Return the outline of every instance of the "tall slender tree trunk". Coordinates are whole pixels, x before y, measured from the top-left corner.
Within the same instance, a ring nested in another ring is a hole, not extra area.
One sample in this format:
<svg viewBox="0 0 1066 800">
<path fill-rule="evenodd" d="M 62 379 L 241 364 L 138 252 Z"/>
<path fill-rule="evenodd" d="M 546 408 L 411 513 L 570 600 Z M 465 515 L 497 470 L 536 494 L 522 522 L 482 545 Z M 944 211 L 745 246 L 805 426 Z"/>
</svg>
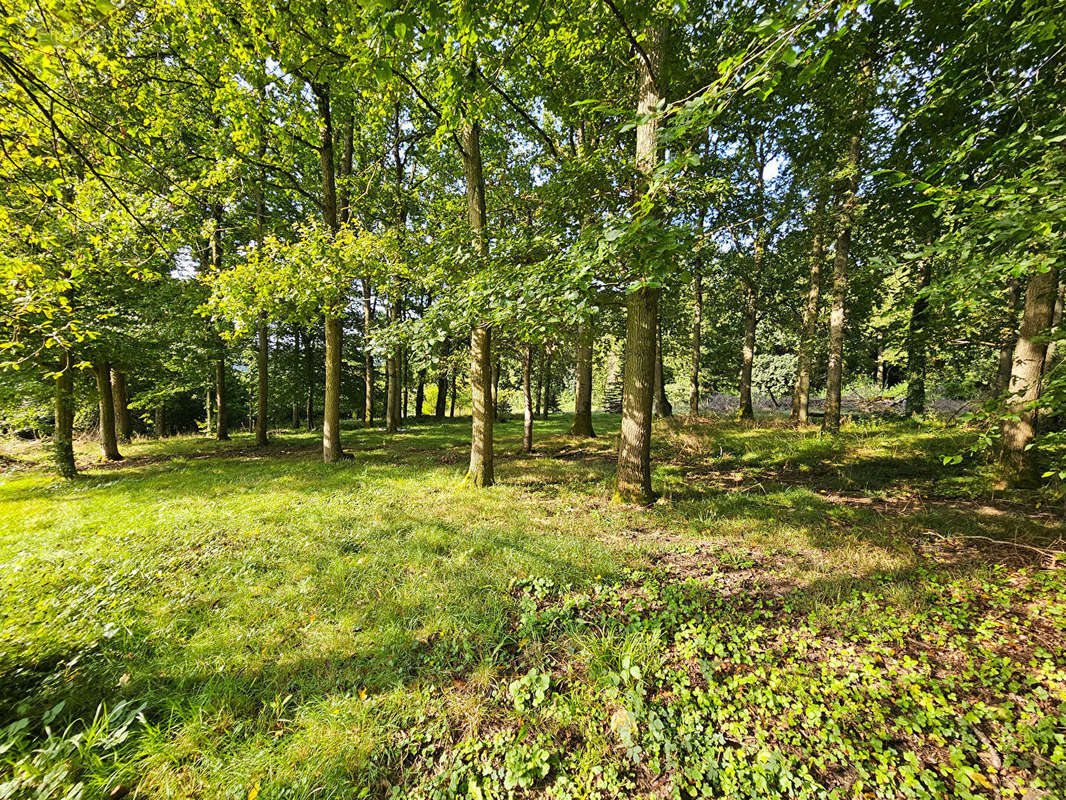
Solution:
<svg viewBox="0 0 1066 800">
<path fill-rule="evenodd" d="M 100 441 L 103 456 L 108 460 L 114 461 L 123 459 L 119 451 L 115 424 L 114 403 L 111 385 L 111 372 L 109 363 L 104 360 L 93 365 L 98 392 L 99 406 Z"/>
<path fill-rule="evenodd" d="M 293 382 L 294 390 L 292 406 L 292 426 L 294 430 L 298 430 L 300 426 L 300 383 L 299 376 L 302 368 L 301 353 L 301 335 L 299 327 L 294 327 L 294 361 Z"/>
<path fill-rule="evenodd" d="M 627 294 L 626 305 L 627 312 L 622 414 L 615 498 L 623 502 L 650 503 L 654 498 L 651 483 L 650 453 L 659 302 L 660 292 L 657 288 L 642 287 Z M 664 98 L 664 88 L 661 83 L 666 34 L 665 26 L 652 26 L 645 30 L 644 52 L 637 60 L 637 113 L 643 115 L 652 113 Z M 659 161 L 658 131 L 659 119 L 651 116 L 639 124 L 636 133 L 636 166 L 642 177 L 642 187 L 647 186 Z"/>
<path fill-rule="evenodd" d="M 323 411 L 323 461 L 336 462 L 343 458 L 340 431 L 340 404 L 343 323 L 339 311 L 333 310 L 325 315 L 325 379 Z M 318 111 L 320 168 L 323 221 L 334 234 L 339 228 L 338 207 L 333 146 L 333 130 L 331 100 L 331 86 L 327 83 L 314 83 L 312 87 Z"/>
<path fill-rule="evenodd" d="M 523 374 L 524 418 L 522 452 L 528 454 L 532 452 L 533 436 L 534 412 L 532 394 L 531 377 L 533 357 L 533 346 L 530 342 L 526 346 L 523 356 Z"/>
<path fill-rule="evenodd" d="M 826 400 L 823 430 L 835 434 L 839 432 L 841 421 L 841 397 L 843 378 L 843 349 L 846 315 L 846 305 L 850 243 L 857 198 L 860 137 L 857 132 L 850 137 L 848 158 L 849 176 L 846 180 L 844 195 L 841 202 L 833 265 L 832 298 L 830 317 Z"/>
<path fill-rule="evenodd" d="M 420 419 L 424 417 L 425 389 L 426 368 L 421 368 L 417 374 L 417 381 L 415 399 L 415 416 Z"/>
<path fill-rule="evenodd" d="M 449 419 L 455 419 L 457 392 L 457 379 L 456 370 L 454 367 L 450 369 L 450 396 Z"/>
<path fill-rule="evenodd" d="M 408 419 L 410 377 L 409 364 L 406 348 L 401 348 L 400 356 L 401 374 L 403 384 L 402 401 L 402 412 L 401 419 Z"/>
<path fill-rule="evenodd" d="M 435 419 L 439 421 L 444 419 L 447 408 L 448 382 L 448 374 L 449 370 L 446 363 L 438 373 L 436 382 L 437 388 L 437 393 L 435 405 Z M 443 355 L 446 359 L 450 353 L 451 346 L 449 339 L 446 339 L 442 345 Z"/>
<path fill-rule="evenodd" d="M 470 369 L 472 416 L 471 454 L 467 481 L 476 486 L 492 486 L 494 479 L 493 437 L 494 410 L 491 391 L 491 329 L 486 323 L 477 323 L 471 333 L 471 365 Z M 477 255 L 483 260 L 488 257 L 488 242 L 484 230 L 486 222 L 485 189 L 481 155 L 479 123 L 468 121 L 463 126 L 461 133 L 469 224 L 473 238 L 473 246 Z"/>
<path fill-rule="evenodd" d="M 213 429 L 212 419 L 213 397 L 213 386 L 209 383 L 205 392 L 205 436 L 211 437 Z"/>
<path fill-rule="evenodd" d="M 1031 274 L 1027 284 L 1021 322 L 1013 355 L 1006 416 L 1002 425 L 1002 462 L 1014 472 L 1014 478 L 1022 484 L 1037 480 L 1037 455 L 1032 446 L 1037 431 L 1038 413 L 1034 406 L 1041 393 L 1041 377 L 1047 346 L 1043 338 L 1052 324 L 1059 276 L 1054 268 L 1046 272 Z"/>
<path fill-rule="evenodd" d="M 123 443 L 131 442 L 132 428 L 128 405 L 127 378 L 124 372 L 112 368 L 111 377 L 112 393 L 114 400 L 115 415 L 119 441 Z"/>
<path fill-rule="evenodd" d="M 542 354 L 538 360 L 537 369 L 537 377 L 535 389 L 535 415 L 539 417 L 542 415 L 542 407 L 543 389 L 545 381 L 545 370 L 546 356 Z"/>
<path fill-rule="evenodd" d="M 665 383 L 662 352 L 662 333 L 660 324 L 657 331 L 655 357 L 655 381 L 654 414 L 660 417 L 672 417 L 673 409 L 665 390 Z"/>
<path fill-rule="evenodd" d="M 492 368 L 492 396 L 493 412 L 497 421 L 502 421 L 500 418 L 500 411 L 498 399 L 499 395 L 499 385 L 501 369 L 499 354 L 497 352 Z"/>
<path fill-rule="evenodd" d="M 166 438 L 166 405 L 165 400 L 160 400 L 156 405 L 154 418 L 155 436 L 158 438 Z"/>
<path fill-rule="evenodd" d="M 255 433 L 257 446 L 266 446 L 268 442 L 268 418 L 269 414 L 268 401 L 269 395 L 268 376 L 269 342 L 266 321 L 264 316 L 260 315 L 257 324 L 257 405 Z"/>
<path fill-rule="evenodd" d="M 215 400 L 217 412 L 216 437 L 217 441 L 226 441 L 230 440 L 228 412 L 226 400 L 226 374 L 227 370 L 224 355 L 220 354 L 215 363 Z"/>
<path fill-rule="evenodd" d="M 374 360 L 370 344 L 372 337 L 373 309 L 372 302 L 372 290 L 369 277 L 364 277 L 362 282 L 363 290 L 364 351 L 364 372 L 365 400 L 363 414 L 363 421 L 370 426 L 374 420 L 374 405 L 375 383 Z"/>
<path fill-rule="evenodd" d="M 74 402 L 73 396 L 74 382 L 72 359 L 69 351 L 64 351 L 55 379 L 55 421 L 54 446 L 57 471 L 61 477 L 69 479 L 76 477 L 77 473 L 73 449 Z"/>
<path fill-rule="evenodd" d="M 1058 285 L 1051 329 L 1052 335 L 1057 335 L 1062 322 L 1064 306 L 1064 291 L 1066 291 L 1066 287 L 1061 281 Z M 1047 349 L 1044 361 L 1044 376 L 1054 366 L 1058 342 L 1057 337 L 1048 342 Z"/>
<path fill-rule="evenodd" d="M 315 413 L 314 409 L 315 387 L 315 370 L 314 366 L 316 333 L 313 325 L 305 331 L 304 338 L 305 400 L 305 422 L 306 430 L 311 431 L 315 430 Z"/>
<path fill-rule="evenodd" d="M 593 337 L 591 326 L 586 324 L 579 329 L 575 352 L 575 408 L 573 421 L 569 432 L 571 436 L 595 437 L 592 421 L 592 383 Z"/>
<path fill-rule="evenodd" d="M 924 414 L 926 397 L 927 339 L 927 330 L 929 322 L 929 307 L 927 293 L 931 278 L 931 258 L 925 257 L 918 266 L 918 276 L 915 287 L 915 297 L 908 326 L 907 341 L 908 362 L 907 362 L 908 382 L 906 404 L 907 415 Z"/>
<path fill-rule="evenodd" d="M 543 378 L 541 387 L 542 395 L 540 405 L 542 420 L 547 421 L 550 413 L 551 390 L 552 376 L 552 352 L 550 349 L 546 352 L 543 364 Z"/>
<path fill-rule="evenodd" d="M 402 365 L 399 347 L 394 345 L 386 360 L 387 379 L 386 394 L 386 432 L 393 433 L 397 431 L 400 423 L 402 408 L 402 390 L 403 382 L 401 374 Z M 389 311 L 389 317 L 394 324 L 398 322 L 400 318 L 399 300 L 394 298 Z"/>
<path fill-rule="evenodd" d="M 754 412 L 752 396 L 752 379 L 757 320 L 757 301 L 755 289 L 749 281 L 744 281 L 743 291 L 744 295 L 743 328 L 742 363 L 739 391 L 740 395 L 740 419 L 754 419 Z"/>
<path fill-rule="evenodd" d="M 825 217 L 827 200 L 824 194 L 821 194 L 815 216 L 811 250 L 809 285 L 806 302 L 804 308 L 797 357 L 797 370 L 794 385 L 791 412 L 791 418 L 795 423 L 806 424 L 809 420 L 809 404 L 812 355 L 815 327 L 817 322 L 821 285 L 821 271 L 825 259 L 824 240 Z"/>
<path fill-rule="evenodd" d="M 700 389 L 700 372 L 703 300 L 701 264 L 698 260 L 694 265 L 693 276 L 693 290 L 694 306 L 691 336 L 691 354 L 689 400 L 689 415 L 695 417 L 699 415 Z M 703 226 L 701 214 L 701 231 Z"/>
</svg>

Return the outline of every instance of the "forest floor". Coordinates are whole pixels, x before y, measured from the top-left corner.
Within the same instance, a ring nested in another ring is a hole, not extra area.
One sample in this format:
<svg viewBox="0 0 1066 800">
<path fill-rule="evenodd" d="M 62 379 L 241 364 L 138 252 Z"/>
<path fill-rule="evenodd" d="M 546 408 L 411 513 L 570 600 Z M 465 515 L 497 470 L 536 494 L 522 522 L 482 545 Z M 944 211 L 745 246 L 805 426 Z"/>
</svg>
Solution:
<svg viewBox="0 0 1066 800">
<path fill-rule="evenodd" d="M 654 477 L 663 499 L 648 510 L 610 503 L 616 417 L 601 416 L 594 441 L 570 439 L 562 416 L 537 425 L 537 452 L 519 456 L 520 420 L 497 426 L 498 486 L 482 491 L 462 487 L 469 422 L 419 423 L 389 438 L 377 430 L 345 430 L 354 461 L 324 466 L 316 433 L 279 433 L 262 453 L 243 434 L 224 444 L 193 437 L 129 443 L 121 465 L 97 465 L 91 443 L 81 443 L 84 476 L 66 483 L 25 462 L 46 457 L 41 445 L 10 444 L 0 494 L 0 797 L 60 797 L 81 783 L 85 797 L 269 798 L 450 797 L 884 797 L 1066 797 L 1066 571 L 1048 549 L 1062 550 L 1066 523 L 1031 497 L 996 493 L 990 468 L 970 459 L 945 467 L 943 457 L 966 451 L 972 434 L 943 426 L 883 421 L 851 424 L 835 439 L 770 420 L 753 427 L 722 420 L 656 423 Z"/>
</svg>

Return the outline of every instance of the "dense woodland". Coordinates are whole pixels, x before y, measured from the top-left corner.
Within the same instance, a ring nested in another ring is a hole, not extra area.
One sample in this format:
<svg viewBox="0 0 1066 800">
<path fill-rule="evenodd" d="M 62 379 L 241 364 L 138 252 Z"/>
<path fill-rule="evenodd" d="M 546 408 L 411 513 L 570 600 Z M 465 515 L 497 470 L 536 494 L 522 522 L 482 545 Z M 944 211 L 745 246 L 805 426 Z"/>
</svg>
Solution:
<svg viewBox="0 0 1066 800">
<path fill-rule="evenodd" d="M 0 797 L 457 798 L 1041 798 L 1066 797 L 1066 586 L 1061 509 L 1066 487 L 1066 381 L 1061 270 L 1066 249 L 1066 5 L 1048 0 L 581 1 L 535 0 L 0 0 Z"/>
<path fill-rule="evenodd" d="M 926 414 L 933 393 L 972 402 L 965 410 L 1015 477 L 1033 480 L 1058 468 L 1040 462 L 1040 442 L 1054 436 L 1064 397 L 1054 352 L 1062 300 L 1057 273 L 1063 238 L 1062 15 L 1047 3 L 895 3 L 617 5 L 609 2 L 578 5 L 328 3 L 278 7 L 236 3 L 31 4 L 6 11 L 3 25 L 3 404 L 6 427 L 54 437 L 58 471 L 76 474 L 70 443 L 76 430 L 98 430 L 104 458 L 117 460 L 128 437 L 204 430 L 224 440 L 235 426 L 254 427 L 260 446 L 279 425 L 322 426 L 324 460 L 343 460 L 340 420 L 355 419 L 394 431 L 409 417 L 472 414 L 470 483 L 493 484 L 493 421 L 525 413 L 527 451 L 537 411 L 573 405 L 573 433 L 592 436 L 592 403 L 623 413 L 616 488 L 621 499 L 650 500 L 649 445 L 652 414 L 698 413 L 709 394 L 736 394 L 741 419 L 751 419 L 762 397 L 803 425 L 815 414 L 828 434 L 839 430 L 848 386 L 899 414 Z"/>
</svg>

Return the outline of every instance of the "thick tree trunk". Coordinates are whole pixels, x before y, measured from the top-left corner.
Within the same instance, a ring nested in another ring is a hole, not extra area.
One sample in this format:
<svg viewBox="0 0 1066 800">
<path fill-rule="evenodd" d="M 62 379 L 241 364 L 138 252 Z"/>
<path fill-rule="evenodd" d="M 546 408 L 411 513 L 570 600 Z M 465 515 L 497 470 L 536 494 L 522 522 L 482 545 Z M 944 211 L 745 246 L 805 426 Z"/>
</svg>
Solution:
<svg viewBox="0 0 1066 800">
<path fill-rule="evenodd" d="M 571 436 L 595 437 L 592 421 L 592 381 L 593 339 L 591 326 L 586 325 L 579 329 L 575 355 L 575 408 L 573 421 L 569 432 Z"/>
<path fill-rule="evenodd" d="M 493 433 L 494 411 L 491 392 L 491 330 L 487 324 L 476 324 L 471 335 L 471 366 L 470 370 L 472 417 L 471 455 L 467 481 L 476 486 L 483 487 L 491 486 L 494 481 L 493 446 Z M 488 256 L 488 243 L 484 230 L 486 222 L 485 187 L 482 165 L 479 124 L 475 122 L 465 122 L 461 132 L 468 216 L 475 252 L 482 260 Z"/>
<path fill-rule="evenodd" d="M 627 295 L 627 312 L 626 351 L 623 376 L 623 402 L 621 436 L 619 446 L 616 498 L 622 501 L 646 504 L 654 499 L 651 484 L 650 453 L 653 395 L 655 371 L 655 347 L 658 312 L 659 290 L 644 288 Z"/>
<path fill-rule="evenodd" d="M 662 353 L 662 342 L 661 325 L 656 336 L 655 365 L 655 381 L 654 414 L 660 417 L 671 417 L 673 413 L 672 406 L 666 393 Z"/>
<path fill-rule="evenodd" d="M 931 258 L 924 258 L 919 265 L 918 278 L 915 287 L 915 297 L 908 326 L 907 343 L 908 360 L 907 362 L 908 382 L 906 404 L 907 415 L 924 414 L 926 397 L 927 337 L 927 330 L 929 322 L 929 309 L 927 291 L 931 277 Z"/>
<path fill-rule="evenodd" d="M 533 357 L 533 344 L 527 344 L 523 357 L 523 380 L 524 414 L 523 439 L 522 452 L 528 454 L 532 452 L 533 436 L 534 412 L 532 394 L 531 377 Z"/>
<path fill-rule="evenodd" d="M 76 477 L 77 471 L 74 458 L 73 445 L 74 399 L 73 400 L 74 378 L 71 355 L 68 350 L 63 355 L 55 380 L 55 417 L 54 450 L 57 472 L 61 477 L 69 479 Z"/>
<path fill-rule="evenodd" d="M 119 442 L 126 443 L 131 441 L 132 428 L 128 405 L 127 381 L 125 373 L 112 368 L 111 375 L 112 394 L 114 399 L 115 418 Z"/>
<path fill-rule="evenodd" d="M 325 323 L 325 386 L 323 416 L 323 462 L 335 462 L 341 460 L 344 456 L 341 443 L 340 430 L 340 390 L 342 355 L 342 319 L 332 316 L 327 316 Z"/>
<path fill-rule="evenodd" d="M 627 312 L 622 413 L 615 498 L 623 502 L 650 503 L 654 498 L 651 483 L 650 452 L 660 290 L 642 287 L 627 294 L 626 305 Z M 651 114 L 665 97 L 661 79 L 666 34 L 665 27 L 653 26 L 645 31 L 644 52 L 637 59 L 637 113 L 643 115 Z M 652 115 L 637 126 L 635 159 L 643 187 L 647 187 L 659 161 L 658 130 L 660 120 Z"/>
<path fill-rule="evenodd" d="M 227 370 L 224 356 L 220 356 L 215 363 L 215 402 L 217 411 L 216 436 L 217 441 L 226 441 L 230 440 L 228 412 L 226 401 L 226 374 Z"/>
<path fill-rule="evenodd" d="M 846 299 L 848 287 L 848 272 L 851 232 L 857 199 L 860 136 L 857 132 L 851 136 L 849 147 L 848 162 L 850 172 L 841 204 L 834 256 L 829 338 L 826 400 L 823 430 L 834 434 L 839 432 L 841 420 L 841 397 L 843 378 L 843 349 L 846 315 Z"/>
<path fill-rule="evenodd" d="M 257 356 L 257 369 L 258 373 L 257 390 L 257 409 L 255 433 L 257 446 L 266 446 L 268 442 L 268 418 L 269 414 L 268 405 L 269 390 L 268 383 L 269 379 L 268 372 L 269 344 L 267 327 L 265 317 L 260 315 L 257 325 L 257 337 L 258 341 Z"/>
<path fill-rule="evenodd" d="M 739 390 L 740 394 L 740 419 L 754 419 L 754 413 L 752 395 L 752 378 L 754 354 L 756 338 L 757 311 L 756 293 L 754 287 L 746 280 L 743 287 L 744 295 L 742 366 Z"/>
<path fill-rule="evenodd" d="M 693 280 L 694 312 L 692 321 L 689 408 L 690 416 L 695 417 L 699 415 L 700 387 L 700 374 L 703 298 L 701 266 L 699 262 L 694 265 Z"/>
<path fill-rule="evenodd" d="M 809 419 L 810 378 L 815 327 L 817 322 L 821 285 L 821 272 L 825 257 L 824 247 L 825 201 L 824 195 L 820 200 L 816 214 L 811 248 L 809 285 L 806 304 L 804 308 L 797 357 L 797 369 L 792 399 L 791 418 L 795 423 L 806 424 Z"/>
<path fill-rule="evenodd" d="M 338 313 L 327 313 L 325 324 L 325 390 L 323 408 L 323 461 L 334 462 L 343 458 L 340 436 L 340 405 L 343 323 Z M 323 220 L 332 233 L 336 233 L 339 227 L 338 208 L 333 145 L 333 130 L 331 100 L 331 88 L 329 84 L 316 83 L 312 85 L 318 112 L 319 138 L 319 153 Z M 308 421 L 310 425 L 311 412 L 309 395 Z"/>
<path fill-rule="evenodd" d="M 370 281 L 367 277 L 362 280 L 363 290 L 364 354 L 364 370 L 365 400 L 363 414 L 363 421 L 368 425 L 372 424 L 374 419 L 374 389 L 375 379 L 373 354 L 370 345 L 372 334 L 373 311 L 372 300 L 372 291 Z"/>
<path fill-rule="evenodd" d="M 1007 406 L 1007 415 L 1002 424 L 1002 462 L 1014 472 L 1015 479 L 1022 483 L 1034 482 L 1037 476 L 1036 453 L 1031 447 L 1036 436 L 1038 415 L 1034 405 L 1040 396 L 1042 371 L 1048 343 L 1042 339 L 1052 324 L 1058 281 L 1057 271 L 1053 269 L 1047 272 L 1030 274 L 1026 288 L 1024 308 L 1012 360 L 1012 368 Z"/>
<path fill-rule="evenodd" d="M 93 364 L 98 393 L 99 407 L 100 442 L 103 456 L 108 460 L 115 461 L 123 458 L 119 452 L 115 425 L 114 402 L 111 385 L 111 372 L 109 363 L 105 361 Z"/>
</svg>

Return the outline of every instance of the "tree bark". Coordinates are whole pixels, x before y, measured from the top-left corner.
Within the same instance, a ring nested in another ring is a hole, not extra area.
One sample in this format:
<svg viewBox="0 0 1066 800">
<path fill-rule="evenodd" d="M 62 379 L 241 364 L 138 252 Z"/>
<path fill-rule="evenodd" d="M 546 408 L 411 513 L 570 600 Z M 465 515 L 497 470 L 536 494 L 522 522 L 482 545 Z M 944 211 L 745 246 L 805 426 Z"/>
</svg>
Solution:
<svg viewBox="0 0 1066 800">
<path fill-rule="evenodd" d="M 848 158 L 849 176 L 846 180 L 840 211 L 833 266 L 832 297 L 828 349 L 827 389 L 823 430 L 833 434 L 839 433 L 841 420 L 841 397 L 843 378 L 843 347 L 846 318 L 846 299 L 848 287 L 848 271 L 851 234 L 857 200 L 858 178 L 857 173 L 859 156 L 860 138 L 857 132 L 850 137 Z"/>
<path fill-rule="evenodd" d="M 228 412 L 226 401 L 226 365 L 224 355 L 220 354 L 215 363 L 215 401 L 217 413 L 216 428 L 216 439 L 221 442 L 230 440 Z"/>
<path fill-rule="evenodd" d="M 363 413 L 363 422 L 370 426 L 374 419 L 374 402 L 375 384 L 374 361 L 371 347 L 373 314 L 372 297 L 372 291 L 369 277 L 364 277 L 362 284 L 363 288 L 364 336 L 364 371 L 365 399 Z"/>
<path fill-rule="evenodd" d="M 528 454 L 532 452 L 533 436 L 534 412 L 532 395 L 531 376 L 533 356 L 533 346 L 530 342 L 526 347 L 523 357 L 523 380 L 524 414 L 523 439 L 522 452 Z"/>
<path fill-rule="evenodd" d="M 931 258 L 922 258 L 915 288 L 915 298 L 908 326 L 907 341 L 908 359 L 907 363 L 908 381 L 906 404 L 906 411 L 908 415 L 925 413 L 926 391 L 927 346 L 927 330 L 929 322 L 929 309 L 927 291 L 931 277 Z"/>
<path fill-rule="evenodd" d="M 120 442 L 127 443 L 131 441 L 132 428 L 128 405 L 127 380 L 124 372 L 111 368 L 111 381 L 118 438 Z"/>
<path fill-rule="evenodd" d="M 209 382 L 205 394 L 205 436 L 211 437 L 213 428 L 212 424 L 213 390 L 211 385 Z"/>
<path fill-rule="evenodd" d="M 339 312 L 334 311 L 326 313 L 325 326 L 325 391 L 323 407 L 323 461 L 334 462 L 343 458 L 340 435 L 340 380 L 342 361 L 342 341 L 343 325 Z M 339 229 L 338 207 L 333 146 L 333 130 L 331 100 L 331 86 L 327 83 L 314 83 L 312 88 L 318 110 L 320 171 L 323 220 L 333 234 Z M 309 394 L 308 420 L 310 425 L 311 398 Z"/>
<path fill-rule="evenodd" d="M 1042 371 L 1048 343 L 1039 339 L 1050 329 L 1053 318 L 1058 280 L 1057 270 L 1052 269 L 1046 272 L 1031 274 L 1027 284 L 1021 322 L 1013 355 L 1006 416 L 1002 425 L 1002 462 L 1013 471 L 1015 480 L 1021 483 L 1034 482 L 1037 477 L 1036 451 L 1031 448 L 1037 431 L 1038 414 L 1034 406 L 1040 396 Z"/>
<path fill-rule="evenodd" d="M 108 362 L 102 361 L 93 365 L 97 385 L 99 404 L 100 443 L 104 458 L 113 461 L 122 460 L 122 456 L 119 451 L 115 425 L 114 402 L 111 385 L 111 370 Z"/>
<path fill-rule="evenodd" d="M 499 355 L 497 352 L 492 368 L 492 395 L 493 413 L 496 420 L 501 422 L 498 398 L 499 396 L 499 384 L 501 368 Z"/>
<path fill-rule="evenodd" d="M 754 413 L 752 395 L 752 378 L 757 320 L 757 301 L 755 289 L 749 281 L 744 281 L 743 289 L 744 295 L 743 330 L 742 366 L 739 390 L 740 394 L 740 419 L 754 420 Z"/>
<path fill-rule="evenodd" d="M 57 472 L 61 477 L 69 479 L 76 477 L 77 473 L 73 449 L 74 402 L 73 396 L 74 382 L 72 359 L 69 351 L 64 351 L 55 380 L 55 432 L 53 437 Z"/>
<path fill-rule="evenodd" d="M 592 376 L 593 346 L 592 327 L 584 324 L 578 333 L 575 357 L 575 408 L 573 421 L 569 432 L 571 436 L 588 437 L 595 437 L 592 421 Z"/>
<path fill-rule="evenodd" d="M 258 341 L 257 356 L 257 369 L 258 373 L 257 390 L 257 410 L 255 434 L 256 434 L 256 446 L 266 446 L 268 442 L 268 418 L 269 414 L 268 403 L 268 383 L 269 379 L 268 372 L 269 345 L 266 321 L 264 316 L 260 315 L 257 324 L 257 337 Z"/>
<path fill-rule="evenodd" d="M 415 399 L 415 416 L 420 419 L 424 417 L 425 389 L 426 368 L 423 368 L 418 371 Z"/>
<path fill-rule="evenodd" d="M 649 503 L 655 500 L 651 485 L 650 451 L 660 290 L 656 288 L 642 287 L 627 294 L 626 351 L 623 382 L 623 401 L 615 499 L 624 502 Z M 664 98 L 664 87 L 660 84 L 666 35 L 665 27 L 653 25 L 645 30 L 644 51 L 637 59 L 637 113 L 647 115 L 656 109 Z M 641 176 L 642 191 L 646 191 L 659 160 L 658 131 L 660 120 L 655 116 L 646 118 L 637 126 L 635 155 L 636 167 Z"/>
<path fill-rule="evenodd" d="M 697 261 L 694 266 L 693 281 L 694 308 L 691 337 L 691 351 L 689 409 L 690 416 L 695 417 L 699 415 L 700 388 L 700 372 L 701 350 L 703 298 L 701 264 Z"/>
<path fill-rule="evenodd" d="M 386 398 L 386 432 L 391 433 L 396 432 L 399 426 L 402 412 L 402 394 L 401 358 L 399 348 L 395 345 L 387 357 L 386 362 L 387 377 Z M 399 300 L 394 298 L 389 311 L 389 317 L 394 324 L 398 322 L 400 317 Z"/>
<path fill-rule="evenodd" d="M 1064 292 L 1066 288 L 1061 281 L 1057 288 L 1056 298 L 1051 328 L 1051 334 L 1055 336 L 1058 332 L 1062 321 L 1064 306 Z M 1044 363 L 1043 373 L 1045 376 L 1055 363 L 1058 340 L 1054 339 L 1048 342 Z"/>
<path fill-rule="evenodd" d="M 436 382 L 437 388 L 437 395 L 435 405 L 435 419 L 439 421 L 444 419 L 447 408 L 448 382 L 448 370 L 446 362 L 438 373 Z M 450 340 L 446 339 L 442 346 L 442 354 L 445 359 L 450 352 Z"/>
<path fill-rule="evenodd" d="M 304 333 L 304 358 L 305 380 L 305 420 L 306 430 L 313 431 L 315 427 L 314 413 L 315 377 L 314 363 L 315 351 L 315 333 L 313 325 Z"/>
<path fill-rule="evenodd" d="M 665 384 L 662 354 L 662 336 L 660 323 L 657 330 L 655 356 L 655 381 L 654 414 L 660 417 L 673 417 L 673 409 L 665 390 Z"/>
<path fill-rule="evenodd" d="M 538 360 L 537 369 L 537 377 L 535 389 L 535 415 L 539 418 L 542 414 L 542 407 L 543 389 L 545 381 L 545 370 L 546 356 L 542 354 Z"/>
<path fill-rule="evenodd" d="M 298 430 L 300 426 L 300 408 L 299 397 L 300 393 L 299 389 L 300 385 L 299 375 L 301 367 L 301 336 L 299 327 L 294 327 L 294 367 L 293 380 L 294 392 L 292 406 L 292 426 L 294 430 Z"/>
<path fill-rule="evenodd" d="M 339 317 L 327 316 L 325 323 L 325 385 L 323 419 L 323 462 L 335 462 L 341 460 L 344 455 L 342 448 L 340 433 L 340 387 L 341 375 L 342 321 Z"/>
<path fill-rule="evenodd" d="M 549 416 L 550 411 L 552 368 L 552 352 L 550 349 L 546 352 L 543 364 L 543 376 L 541 388 L 542 394 L 542 399 L 540 402 L 541 416 L 542 420 L 547 421 Z"/>
<path fill-rule="evenodd" d="M 467 480 L 472 486 L 489 487 L 494 483 L 493 438 L 494 411 L 491 392 L 491 329 L 487 324 L 477 323 L 471 334 L 471 366 L 470 371 L 472 416 L 471 454 Z M 488 256 L 488 243 L 484 230 L 486 222 L 485 189 L 480 146 L 480 130 L 477 121 L 466 121 L 461 132 L 468 217 L 475 253 L 483 260 Z"/>
<path fill-rule="evenodd" d="M 619 447 L 616 497 L 621 501 L 648 504 L 654 499 L 651 485 L 650 452 L 655 364 L 655 348 L 659 293 L 658 289 L 641 288 L 627 297 L 626 354 L 623 373 L 623 400 L 621 432 Z"/>
<path fill-rule="evenodd" d="M 791 418 L 796 423 L 807 424 L 809 417 L 810 380 L 814 334 L 817 321 L 821 286 L 821 272 L 825 257 L 824 244 L 824 235 L 826 200 L 824 194 L 820 198 L 814 222 L 811 251 L 809 285 L 806 304 L 804 308 L 797 358 L 797 369 L 792 399 Z"/>
<path fill-rule="evenodd" d="M 454 420 L 455 416 L 456 405 L 457 387 L 457 377 L 455 368 L 454 367 L 450 369 L 450 397 L 449 418 Z"/>
</svg>

